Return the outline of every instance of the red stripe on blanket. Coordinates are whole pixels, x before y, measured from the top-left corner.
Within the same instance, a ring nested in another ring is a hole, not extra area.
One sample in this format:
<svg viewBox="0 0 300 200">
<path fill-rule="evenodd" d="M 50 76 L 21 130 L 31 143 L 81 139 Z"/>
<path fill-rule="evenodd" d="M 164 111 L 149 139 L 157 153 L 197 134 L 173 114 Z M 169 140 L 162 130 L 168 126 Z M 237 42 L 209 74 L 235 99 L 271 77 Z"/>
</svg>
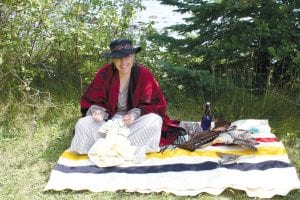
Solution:
<svg viewBox="0 0 300 200">
<path fill-rule="evenodd" d="M 280 141 L 276 138 L 255 138 L 255 141 L 258 142 L 277 142 Z"/>
</svg>

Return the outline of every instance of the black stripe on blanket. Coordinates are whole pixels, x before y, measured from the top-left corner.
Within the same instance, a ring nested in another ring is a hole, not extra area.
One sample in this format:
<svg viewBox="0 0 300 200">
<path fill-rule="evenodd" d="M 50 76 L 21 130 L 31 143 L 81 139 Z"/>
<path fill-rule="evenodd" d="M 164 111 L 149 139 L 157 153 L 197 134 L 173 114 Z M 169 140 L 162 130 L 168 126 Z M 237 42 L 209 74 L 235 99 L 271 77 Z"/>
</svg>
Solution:
<svg viewBox="0 0 300 200">
<path fill-rule="evenodd" d="M 170 172 L 193 171 L 199 171 L 212 170 L 218 168 L 225 168 L 235 170 L 245 171 L 254 170 L 265 170 L 275 168 L 281 168 L 292 167 L 291 164 L 280 161 L 270 160 L 271 161 L 266 161 L 258 163 L 243 163 L 225 164 L 221 165 L 215 162 L 207 162 L 192 164 L 173 164 L 149 166 L 144 166 L 122 167 L 112 167 L 100 168 L 94 165 L 82 166 L 72 167 L 59 164 L 55 166 L 54 170 L 60 171 L 66 173 L 92 173 L 96 174 L 113 173 L 124 173 L 133 174 L 156 173 Z"/>
</svg>

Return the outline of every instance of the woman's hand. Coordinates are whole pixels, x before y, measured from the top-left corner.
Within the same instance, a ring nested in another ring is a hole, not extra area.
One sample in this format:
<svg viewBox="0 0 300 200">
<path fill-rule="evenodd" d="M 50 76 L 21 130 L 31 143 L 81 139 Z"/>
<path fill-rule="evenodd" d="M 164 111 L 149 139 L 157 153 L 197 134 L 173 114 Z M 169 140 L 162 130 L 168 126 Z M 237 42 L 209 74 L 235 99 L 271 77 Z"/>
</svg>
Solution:
<svg viewBox="0 0 300 200">
<path fill-rule="evenodd" d="M 128 114 L 124 116 L 123 121 L 125 125 L 129 125 L 133 123 L 135 119 L 133 115 L 132 114 Z"/>
<path fill-rule="evenodd" d="M 92 118 L 96 121 L 98 122 L 103 120 L 103 116 L 101 111 L 99 110 L 95 110 L 92 114 Z"/>
</svg>

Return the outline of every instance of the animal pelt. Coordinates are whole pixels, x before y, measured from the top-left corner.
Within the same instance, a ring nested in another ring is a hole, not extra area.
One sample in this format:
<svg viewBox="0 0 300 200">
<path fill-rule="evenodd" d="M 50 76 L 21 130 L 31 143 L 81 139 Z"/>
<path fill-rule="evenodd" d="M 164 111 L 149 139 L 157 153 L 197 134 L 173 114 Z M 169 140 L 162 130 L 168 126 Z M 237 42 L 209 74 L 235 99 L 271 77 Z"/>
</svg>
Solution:
<svg viewBox="0 0 300 200">
<path fill-rule="evenodd" d="M 251 132 L 246 130 L 239 129 L 238 130 L 236 126 L 230 126 L 231 122 L 221 119 L 215 121 L 215 127 L 210 131 L 202 131 L 195 134 L 186 142 L 178 145 L 176 145 L 180 148 L 186 149 L 192 151 L 203 146 L 215 144 L 219 143 L 220 144 L 233 144 L 241 146 L 241 147 L 250 149 L 254 151 L 257 151 L 257 149 L 254 145 L 258 144 L 252 136 Z"/>
<path fill-rule="evenodd" d="M 246 130 L 238 129 L 231 129 L 231 130 L 221 133 L 220 133 L 218 137 L 212 141 L 212 144 L 218 144 L 216 143 L 227 144 L 235 144 L 241 146 L 245 148 L 248 148 L 254 151 L 257 151 L 257 149 L 254 145 L 258 144 L 252 136 L 251 132 Z"/>
<path fill-rule="evenodd" d="M 231 124 L 232 123 L 223 119 L 219 119 L 215 121 L 215 125 L 213 129 L 209 131 L 201 131 L 197 133 L 196 133 L 186 142 L 182 144 L 180 144 L 176 145 L 180 148 L 185 149 L 192 151 L 193 151 L 198 148 L 209 143 L 219 136 L 219 134 L 225 131 L 230 127 Z"/>
</svg>

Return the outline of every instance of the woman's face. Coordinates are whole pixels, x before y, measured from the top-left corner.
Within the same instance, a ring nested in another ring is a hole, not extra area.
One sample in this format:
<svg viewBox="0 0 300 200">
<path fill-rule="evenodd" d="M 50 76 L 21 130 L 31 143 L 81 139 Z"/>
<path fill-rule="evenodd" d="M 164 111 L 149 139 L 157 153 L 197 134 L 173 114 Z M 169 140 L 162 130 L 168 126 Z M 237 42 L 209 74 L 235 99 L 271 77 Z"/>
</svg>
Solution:
<svg viewBox="0 0 300 200">
<path fill-rule="evenodd" d="M 119 74 L 122 75 L 129 75 L 135 59 L 135 54 L 131 54 L 126 57 L 118 58 L 113 58 L 112 61 L 118 70 Z"/>
</svg>

